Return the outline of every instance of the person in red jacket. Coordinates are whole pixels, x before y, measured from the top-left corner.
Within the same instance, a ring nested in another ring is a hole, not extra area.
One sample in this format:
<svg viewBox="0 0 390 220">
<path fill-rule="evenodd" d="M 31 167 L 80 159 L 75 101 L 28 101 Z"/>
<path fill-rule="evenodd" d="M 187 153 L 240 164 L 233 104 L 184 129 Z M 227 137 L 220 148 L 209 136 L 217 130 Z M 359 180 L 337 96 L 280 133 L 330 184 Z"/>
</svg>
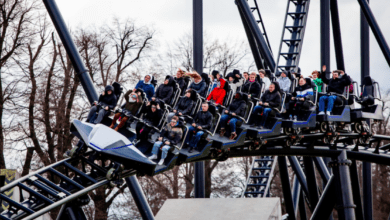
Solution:
<svg viewBox="0 0 390 220">
<path fill-rule="evenodd" d="M 216 88 L 214 88 L 207 98 L 208 102 L 209 101 L 215 102 L 216 106 L 221 105 L 223 105 L 224 98 L 226 94 L 226 92 L 224 88 L 225 84 L 226 81 L 224 79 L 220 78 Z"/>
</svg>

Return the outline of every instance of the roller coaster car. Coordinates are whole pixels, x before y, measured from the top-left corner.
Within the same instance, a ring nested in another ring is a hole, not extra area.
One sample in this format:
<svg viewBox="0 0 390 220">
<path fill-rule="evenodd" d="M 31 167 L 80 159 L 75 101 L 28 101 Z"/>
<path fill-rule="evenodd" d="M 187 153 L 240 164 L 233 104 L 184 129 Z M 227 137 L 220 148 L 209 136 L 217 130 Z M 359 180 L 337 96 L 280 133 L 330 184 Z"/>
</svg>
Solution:
<svg viewBox="0 0 390 220">
<path fill-rule="evenodd" d="M 102 124 L 95 125 L 87 122 L 82 122 L 78 120 L 73 120 L 70 131 L 82 141 L 84 145 L 100 154 L 104 157 L 105 156 L 113 162 L 124 166 L 124 169 L 134 169 L 138 171 L 143 174 L 152 175 L 154 172 L 156 164 L 148 159 L 141 151 L 136 148 L 128 138 L 112 129 Z"/>
<path fill-rule="evenodd" d="M 319 93 L 319 98 L 324 95 L 333 95 L 337 96 L 337 97 L 334 103 L 334 106 L 332 110 L 332 115 L 325 115 L 327 114 L 321 115 L 317 115 L 316 120 L 321 123 L 319 124 L 324 124 L 320 122 L 345 122 L 349 123 L 351 121 L 351 117 L 350 115 L 351 109 L 349 105 L 348 106 L 349 92 L 349 86 L 346 86 L 343 94 L 339 94 L 331 92 L 332 93 Z"/>
<path fill-rule="evenodd" d="M 357 132 L 361 131 L 358 125 L 361 125 L 360 121 L 368 119 L 380 120 L 378 121 L 384 120 L 383 113 L 383 102 L 381 96 L 379 85 L 376 81 L 368 76 L 364 78 L 362 86 L 362 92 L 359 98 L 357 84 L 358 83 L 354 82 L 354 94 L 352 94 L 352 100 L 356 100 L 357 105 L 361 105 L 356 107 L 356 108 L 352 110 L 351 115 L 351 120 L 356 123 L 358 127 L 354 126 Z"/>
<path fill-rule="evenodd" d="M 254 106 L 253 102 L 249 99 L 248 94 L 241 93 L 243 99 L 246 103 L 246 106 L 245 113 L 244 117 L 238 116 L 232 116 L 234 117 L 242 120 L 236 123 L 236 128 L 237 138 L 234 140 L 229 139 L 228 134 L 230 134 L 230 126 L 227 126 L 225 136 L 221 137 L 219 135 L 215 135 L 211 137 L 210 136 L 210 140 L 213 140 L 213 149 L 220 149 L 225 150 L 228 148 L 235 147 L 243 144 L 245 140 L 247 131 L 246 129 L 241 127 L 244 123 L 248 123 L 249 118 Z"/>
<path fill-rule="evenodd" d="M 184 161 L 188 162 L 194 160 L 204 157 L 208 156 L 210 154 L 210 150 L 214 142 L 210 140 L 206 140 L 208 139 L 214 135 L 218 127 L 220 120 L 221 116 L 215 106 L 211 105 L 209 105 L 209 109 L 208 110 L 213 116 L 213 122 L 210 130 L 204 130 L 203 129 L 204 133 L 201 139 L 198 143 L 196 149 L 194 149 L 190 154 L 188 151 L 188 146 L 180 151 L 179 160 L 179 162 L 184 162 Z M 190 123 L 189 126 L 191 126 Z"/>
<path fill-rule="evenodd" d="M 165 159 L 163 165 L 157 165 L 155 169 L 154 174 L 157 174 L 163 172 L 164 170 L 171 169 L 175 166 L 176 162 L 178 159 L 180 150 L 181 150 L 185 140 L 188 132 L 188 128 L 185 125 L 184 121 L 180 120 L 179 123 L 179 128 L 180 126 L 183 132 L 183 136 L 180 143 L 179 144 L 175 146 L 171 146 Z M 136 144 L 137 149 L 141 151 L 144 155 L 149 155 L 150 157 L 154 142 L 147 140 L 149 141 L 142 141 Z M 161 159 L 161 155 L 162 151 L 160 150 L 159 149 L 156 161 L 158 161 Z"/>
</svg>

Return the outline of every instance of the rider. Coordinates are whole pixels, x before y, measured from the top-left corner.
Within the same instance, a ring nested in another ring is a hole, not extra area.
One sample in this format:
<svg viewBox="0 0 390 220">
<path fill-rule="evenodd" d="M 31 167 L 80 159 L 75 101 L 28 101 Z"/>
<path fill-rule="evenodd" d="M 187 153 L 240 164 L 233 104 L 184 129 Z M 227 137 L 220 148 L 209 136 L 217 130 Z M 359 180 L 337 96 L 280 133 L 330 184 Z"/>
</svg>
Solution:
<svg viewBox="0 0 390 220">
<path fill-rule="evenodd" d="M 244 78 L 241 76 L 240 71 L 235 69 L 234 71 L 228 74 L 227 74 L 226 78 L 228 79 L 230 86 L 231 90 L 232 89 L 234 95 L 236 93 L 238 88 L 242 86 L 244 82 Z"/>
<path fill-rule="evenodd" d="M 332 72 L 332 77 L 331 79 L 327 79 L 327 77 L 323 74 L 321 74 L 321 78 L 324 83 L 327 84 L 327 92 L 329 93 L 331 92 L 339 94 L 343 94 L 344 92 L 345 87 L 351 84 L 352 83 L 350 77 L 341 70 L 336 70 Z M 326 109 L 326 115 L 330 115 L 333 108 L 334 102 L 337 98 L 337 96 L 335 95 L 324 95 L 320 97 L 319 102 L 319 115 L 324 115 L 325 107 Z M 326 71 L 326 65 L 324 65 L 322 69 L 323 73 Z M 326 107 L 325 103 L 326 102 L 326 100 L 328 102 Z"/>
<path fill-rule="evenodd" d="M 271 83 L 271 82 L 267 75 L 266 76 L 266 71 L 264 69 L 260 69 L 259 71 L 259 75 L 263 83 L 264 83 L 265 89 L 268 89 Z"/>
<path fill-rule="evenodd" d="M 321 78 L 320 79 L 320 74 L 316 69 L 315 72 L 314 70 L 310 76 L 309 76 L 312 80 L 316 86 L 317 87 L 314 87 L 315 92 L 317 90 L 319 91 L 317 92 L 322 92 L 322 88 L 323 82 Z"/>
<path fill-rule="evenodd" d="M 206 83 L 198 73 L 194 72 L 195 73 L 188 73 L 187 75 L 191 76 L 194 80 L 190 85 L 189 88 L 190 89 L 198 93 L 201 97 L 205 98 L 207 90 L 207 85 Z"/>
<path fill-rule="evenodd" d="M 182 128 L 181 130 L 182 123 L 177 116 L 173 116 L 170 122 L 164 128 L 160 134 L 160 135 L 155 143 L 154 143 L 152 151 L 152 156 L 149 157 L 150 160 L 157 159 L 158 148 L 159 149 L 163 144 L 165 145 L 161 148 L 162 152 L 161 158 L 159 162 L 158 161 L 158 165 L 163 165 L 164 161 L 167 156 L 169 149 L 170 149 L 176 145 L 178 145 L 181 139 L 182 139 L 183 133 Z"/>
<path fill-rule="evenodd" d="M 261 92 L 261 88 L 260 84 L 256 81 L 256 73 L 254 72 L 252 72 L 249 77 L 249 80 L 246 81 L 242 88 L 242 92 L 248 94 L 249 98 L 259 98 L 260 92 Z"/>
<path fill-rule="evenodd" d="M 140 91 L 133 92 L 132 90 L 129 90 L 124 96 L 126 103 L 124 107 L 124 110 L 128 111 L 131 115 L 131 116 L 135 116 L 139 109 L 142 105 L 143 101 L 142 96 Z M 121 118 L 120 122 L 115 128 L 116 131 L 123 127 L 129 118 L 129 116 L 126 116 L 123 111 L 122 113 L 118 112 L 120 113 L 116 113 L 112 121 L 110 128 L 114 128 L 116 121 L 120 118 Z"/>
<path fill-rule="evenodd" d="M 230 126 L 230 130 L 231 134 L 230 135 L 230 139 L 234 139 L 237 137 L 236 130 L 236 123 L 239 121 L 243 121 L 239 118 L 235 116 L 239 116 L 244 117 L 245 115 L 246 104 L 248 104 L 243 100 L 243 96 L 241 92 L 237 92 L 232 102 L 229 106 L 225 111 L 225 115 L 222 116 L 220 120 L 221 127 L 220 134 L 221 138 L 224 135 L 226 131 L 225 127 L 228 125 Z"/>
<path fill-rule="evenodd" d="M 179 86 L 180 90 L 181 88 L 181 94 L 179 95 L 184 95 L 187 88 L 188 77 L 185 74 L 187 73 L 179 68 L 176 74 L 176 76 L 175 80 Z"/>
<path fill-rule="evenodd" d="M 310 84 L 308 84 L 305 78 L 300 78 L 298 84 L 299 86 L 295 88 L 295 90 L 292 95 L 291 99 L 288 105 L 289 107 L 289 111 L 291 111 L 293 115 L 297 116 L 302 109 L 306 109 L 306 110 L 310 108 L 310 103 L 307 101 L 310 101 L 313 96 L 313 90 Z"/>
<path fill-rule="evenodd" d="M 94 106 L 91 108 L 86 121 L 89 122 L 97 124 L 101 122 L 105 116 L 109 115 L 111 109 L 114 109 L 117 103 L 117 99 L 115 95 L 114 94 L 114 90 L 113 86 L 109 85 L 107 85 L 104 92 L 100 95 L 98 101 L 93 104 Z M 98 112 L 97 119 L 95 120 L 92 119 L 95 115 L 96 112 Z"/>
<path fill-rule="evenodd" d="M 286 93 L 289 93 L 291 85 L 291 81 L 287 76 L 286 71 L 282 71 L 281 74 L 281 75 L 277 80 L 278 84 L 279 82 L 280 88 L 281 90 Z"/>
<path fill-rule="evenodd" d="M 227 81 L 223 80 L 225 79 L 219 78 L 219 80 L 217 83 L 217 87 L 212 90 L 212 91 L 207 98 L 208 101 L 216 102 L 215 103 L 216 106 L 221 105 L 223 105 L 224 98 L 226 94 L 226 90 L 224 89 L 225 83 Z"/>
<path fill-rule="evenodd" d="M 155 92 L 155 89 L 153 85 L 151 84 L 152 80 L 152 75 L 148 74 L 147 74 L 144 79 L 139 81 L 136 86 L 133 90 L 133 92 L 136 92 L 137 89 L 142 89 L 145 93 L 148 99 L 148 100 L 152 100 L 151 99 Z"/>
<path fill-rule="evenodd" d="M 136 127 L 137 140 L 146 140 L 148 137 L 148 135 L 152 128 L 151 126 L 157 127 L 159 123 L 162 116 L 161 110 L 159 104 L 153 101 L 149 102 L 148 102 L 147 106 L 142 111 L 143 114 L 144 112 L 143 120 L 144 118 L 144 122 L 137 122 Z M 145 125 L 148 124 L 149 126 Z"/>
<path fill-rule="evenodd" d="M 208 111 L 209 106 L 208 103 L 204 102 L 203 104 L 202 102 L 202 110 L 197 113 L 193 120 L 192 126 L 189 129 L 188 134 L 186 140 L 187 145 L 188 143 L 189 149 L 189 153 L 191 153 L 195 147 L 197 149 L 197 145 L 201 138 L 204 133 L 204 129 L 208 130 L 211 129 L 213 119 L 213 115 Z M 195 134 L 195 137 L 192 136 Z"/>
<path fill-rule="evenodd" d="M 175 83 L 173 77 L 169 76 L 167 76 L 164 81 L 164 83 L 160 85 L 157 89 L 155 94 L 152 98 L 152 101 L 162 101 L 167 104 L 169 104 L 170 101 L 174 92 L 172 84 Z"/>
<path fill-rule="evenodd" d="M 172 120 L 171 119 L 174 115 L 179 116 L 188 115 L 192 112 L 193 108 L 194 106 L 195 108 L 194 95 L 196 98 L 196 92 L 192 90 L 187 90 L 184 97 L 181 97 L 176 106 L 171 113 L 168 114 L 168 122 Z"/>
<path fill-rule="evenodd" d="M 277 107 L 280 105 L 281 101 L 281 96 L 279 92 L 279 86 L 277 82 L 272 82 L 268 89 L 262 96 L 258 106 L 256 106 L 252 112 L 249 123 L 252 127 L 254 127 L 258 126 L 258 121 L 259 123 L 258 116 L 261 112 L 262 114 L 260 125 L 260 129 L 262 129 L 265 125 L 266 120 L 268 116 L 270 113 L 274 113 L 272 109 L 271 108 Z"/>
</svg>

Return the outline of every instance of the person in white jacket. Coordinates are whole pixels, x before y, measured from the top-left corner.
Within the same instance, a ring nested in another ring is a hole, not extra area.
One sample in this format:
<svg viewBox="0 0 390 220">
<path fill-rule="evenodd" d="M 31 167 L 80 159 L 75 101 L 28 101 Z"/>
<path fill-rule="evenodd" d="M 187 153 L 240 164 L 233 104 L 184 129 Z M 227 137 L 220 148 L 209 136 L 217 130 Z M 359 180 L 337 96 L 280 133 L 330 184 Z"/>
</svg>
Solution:
<svg viewBox="0 0 390 220">
<path fill-rule="evenodd" d="M 259 69 L 259 75 L 261 79 L 264 84 L 263 83 L 264 87 L 263 86 L 262 91 L 264 91 L 268 90 L 269 87 L 271 83 L 270 79 L 266 76 L 266 74 L 265 70 L 261 69 L 260 71 Z"/>
<path fill-rule="evenodd" d="M 238 89 L 238 88 L 242 86 L 244 82 L 244 78 L 241 75 L 239 71 L 240 70 L 233 70 L 235 71 L 228 73 L 226 76 L 226 78 L 229 82 L 230 87 L 232 90 L 235 95 Z"/>
<path fill-rule="evenodd" d="M 287 76 L 285 71 L 283 71 L 282 70 L 281 75 L 277 80 L 278 84 L 279 82 L 280 89 L 287 93 L 289 93 L 291 84 L 291 81 Z"/>
</svg>

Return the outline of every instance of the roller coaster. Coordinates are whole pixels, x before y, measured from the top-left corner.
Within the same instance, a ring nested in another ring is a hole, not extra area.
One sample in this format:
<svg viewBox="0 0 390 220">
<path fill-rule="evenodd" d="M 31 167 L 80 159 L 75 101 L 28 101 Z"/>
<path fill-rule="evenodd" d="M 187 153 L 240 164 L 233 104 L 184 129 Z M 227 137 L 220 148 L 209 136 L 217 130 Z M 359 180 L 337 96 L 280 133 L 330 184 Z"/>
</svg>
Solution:
<svg viewBox="0 0 390 220">
<path fill-rule="evenodd" d="M 301 219 L 306 219 L 305 202 L 312 213 L 312 219 L 329 219 L 336 206 L 339 219 L 372 219 L 372 204 L 368 203 L 371 192 L 371 176 L 366 174 L 364 181 L 364 205 L 361 198 L 356 161 L 362 161 L 367 164 L 372 163 L 390 165 L 390 144 L 381 145 L 381 141 L 390 141 L 390 137 L 373 133 L 372 127 L 383 119 L 383 104 L 379 84 L 368 75 L 363 75 L 360 90 L 357 82 L 353 82 L 353 93 L 346 88 L 344 94 L 338 94 L 341 101 L 334 106 L 333 115 L 317 115 L 317 98 L 328 93 L 315 93 L 309 110 L 301 112 L 297 119 L 290 119 L 283 110 L 287 94 L 283 94 L 283 103 L 274 109 L 278 114 L 267 119 L 264 129 L 247 125 L 254 103 L 246 97 L 247 108 L 245 116 L 241 118 L 243 122 L 237 129 L 237 138 L 233 140 L 215 135 L 219 127 L 220 113 L 210 105 L 209 110 L 214 117 L 212 129 L 206 131 L 194 152 L 185 147 L 184 136 L 181 143 L 170 151 L 163 164 L 159 165 L 147 158 L 150 154 L 152 145 L 165 123 L 169 108 L 163 109 L 163 116 L 158 126 L 152 128 L 147 141 L 133 142 L 136 137 L 135 123 L 142 120 L 142 115 L 138 115 L 124 128 L 117 132 L 107 127 L 111 122 L 111 118 L 105 118 L 102 123 L 97 125 L 73 119 L 71 131 L 80 141 L 69 153 L 69 158 L 38 170 L 8 184 L 0 189 L 0 199 L 8 203 L 10 207 L 0 214 L 0 219 L 33 219 L 61 206 L 61 210 L 57 219 L 86 219 L 81 207 L 89 202 L 87 193 L 99 187 L 114 187 L 124 184 L 124 178 L 144 219 L 154 219 L 135 176 L 157 175 L 182 164 L 210 160 L 224 161 L 233 157 L 255 156 L 247 182 L 243 197 L 266 197 L 270 195 L 270 183 L 276 163 L 278 163 L 282 182 L 284 200 L 289 219 L 295 219 L 299 210 Z M 310 0 L 288 0 L 284 29 L 277 62 L 274 61 L 257 0 L 235 0 L 237 5 L 257 67 L 272 71 L 271 79 L 282 71 L 298 71 L 299 62 L 310 4 Z M 90 102 L 97 100 L 97 94 L 62 18 L 54 0 L 42 0 L 65 47 Z M 321 64 L 329 66 L 329 44 L 330 14 L 332 19 L 335 45 L 341 45 L 337 0 L 321 0 L 321 31 L 323 31 Z M 390 51 L 366 0 L 359 0 L 363 15 L 362 35 L 366 36 L 370 26 L 390 66 Z M 194 62 L 194 66 L 201 73 L 202 47 L 201 43 L 202 23 L 202 0 L 194 0 Z M 21 192 L 19 202 L 7 197 L 5 192 L 17 186 Z M 315 176 L 315 166 L 326 185 L 320 195 Z M 344 70 L 342 47 L 336 47 L 338 69 Z M 290 186 L 286 155 L 295 174 L 293 187 Z M 196 172 L 195 184 L 201 187 L 203 172 Z M 228 106 L 233 97 L 228 88 L 224 104 Z M 202 102 L 199 96 L 193 114 L 198 111 Z M 184 135 L 188 131 L 189 124 L 182 126 Z M 120 85 L 116 84 L 117 96 L 121 95 Z M 173 99 L 172 104 L 177 102 L 180 90 Z M 367 68 L 367 63 L 362 62 L 363 68 Z M 199 170 L 203 166 L 195 166 Z M 287 63 L 282 64 L 283 58 Z M 372 168 L 366 165 L 367 170 Z"/>
</svg>

